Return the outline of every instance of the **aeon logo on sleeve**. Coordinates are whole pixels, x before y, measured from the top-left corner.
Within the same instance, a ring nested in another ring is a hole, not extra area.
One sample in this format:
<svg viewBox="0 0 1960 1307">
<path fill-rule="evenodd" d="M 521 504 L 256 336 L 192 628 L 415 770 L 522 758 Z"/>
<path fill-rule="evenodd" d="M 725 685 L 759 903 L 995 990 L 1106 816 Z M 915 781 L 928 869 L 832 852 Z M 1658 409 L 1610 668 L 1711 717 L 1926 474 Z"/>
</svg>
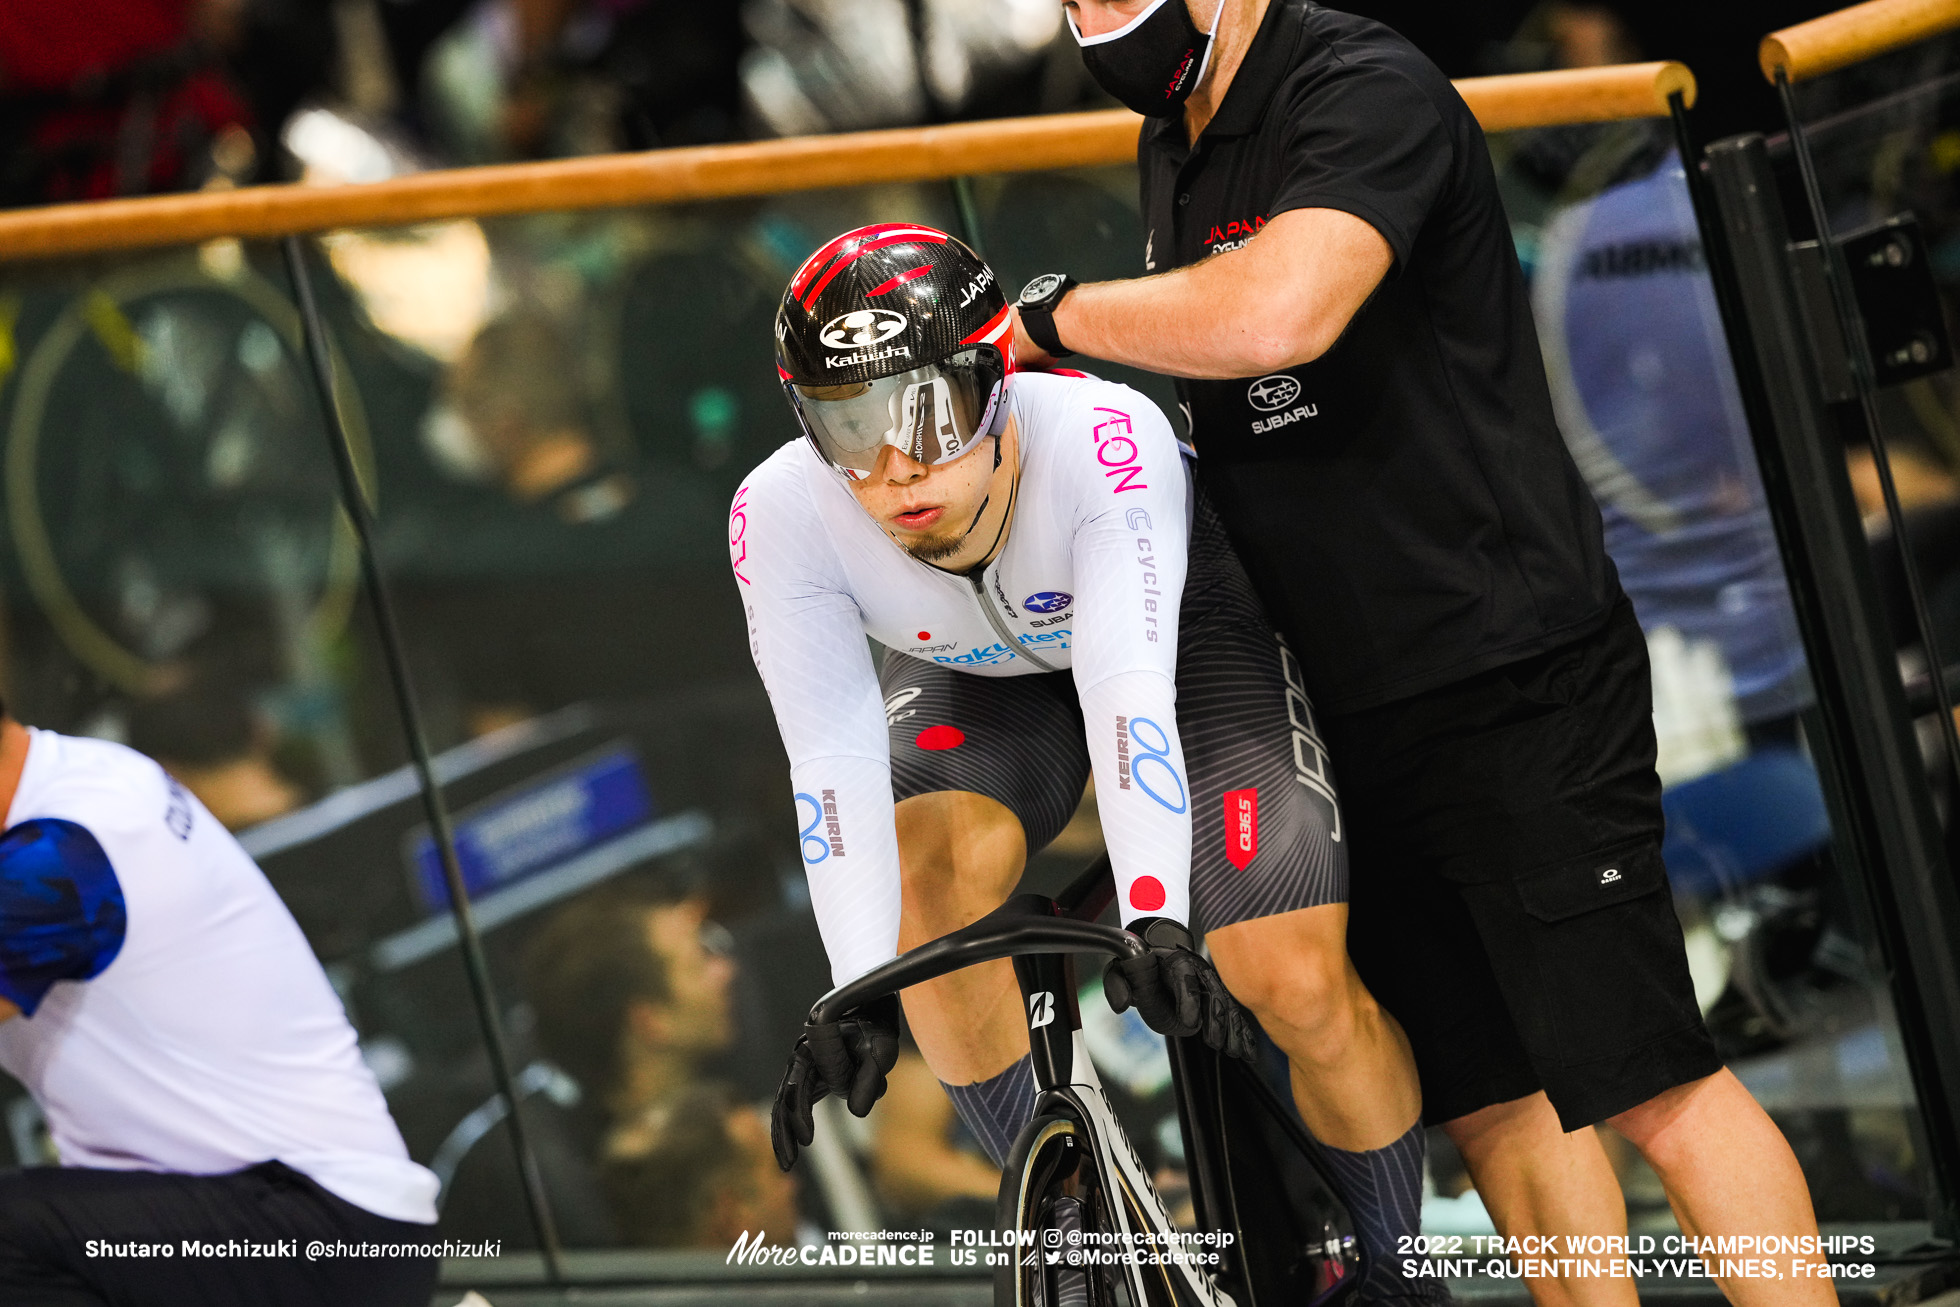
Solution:
<svg viewBox="0 0 1960 1307">
<path fill-rule="evenodd" d="M 1268 375 L 1252 383 L 1247 392 L 1248 401 L 1257 409 L 1267 412 L 1277 411 L 1293 403 L 1300 394 L 1301 386 L 1297 379 L 1286 373 Z"/>
<path fill-rule="evenodd" d="M 904 315 L 886 309 L 858 309 L 841 315 L 827 323 L 820 333 L 820 338 L 824 344 L 839 350 L 860 350 L 876 346 L 905 330 L 910 322 Z"/>
<path fill-rule="evenodd" d="M 1029 612 L 1039 614 L 1051 614 L 1068 608 L 1073 602 L 1073 596 L 1067 592 L 1045 591 L 1030 595 L 1023 602 L 1023 607 Z"/>
<path fill-rule="evenodd" d="M 1132 436 L 1132 419 L 1127 413 L 1098 406 L 1093 412 L 1108 416 L 1093 428 L 1097 460 L 1106 470 L 1104 474 L 1107 478 L 1123 478 L 1114 488 L 1113 493 L 1146 489 L 1148 484 L 1135 480 L 1142 472 L 1139 448 Z"/>
<path fill-rule="evenodd" d="M 729 541 L 732 569 L 740 582 L 745 585 L 752 584 L 742 569 L 748 558 L 746 535 L 748 523 L 746 502 L 749 489 L 745 484 L 738 493 L 731 508 L 729 527 Z"/>
</svg>

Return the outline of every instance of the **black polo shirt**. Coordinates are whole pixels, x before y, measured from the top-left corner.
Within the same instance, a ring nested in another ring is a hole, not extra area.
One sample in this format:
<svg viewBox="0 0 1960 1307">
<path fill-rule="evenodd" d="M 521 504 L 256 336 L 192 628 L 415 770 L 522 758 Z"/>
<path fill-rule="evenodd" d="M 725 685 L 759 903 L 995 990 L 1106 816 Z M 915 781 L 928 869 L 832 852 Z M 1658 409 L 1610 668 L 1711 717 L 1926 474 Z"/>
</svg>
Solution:
<svg viewBox="0 0 1960 1307">
<path fill-rule="evenodd" d="M 1275 622 L 1290 639 L 1321 707 L 1341 713 L 1403 698 L 1576 639 L 1602 622 L 1619 593 L 1594 504 L 1556 427 L 1527 294 L 1481 129 L 1447 78 L 1409 43 L 1379 23 L 1300 0 L 1273 0 L 1221 107 L 1192 149 L 1181 120 L 1152 121 L 1139 141 L 1148 271 L 1165 271 L 1244 244 L 1274 215 L 1297 208 L 1338 208 L 1368 221 L 1393 247 L 1395 267 L 1334 348 L 1317 361 L 1262 378 L 1178 382 L 1199 457 L 1198 470 Z"/>
</svg>

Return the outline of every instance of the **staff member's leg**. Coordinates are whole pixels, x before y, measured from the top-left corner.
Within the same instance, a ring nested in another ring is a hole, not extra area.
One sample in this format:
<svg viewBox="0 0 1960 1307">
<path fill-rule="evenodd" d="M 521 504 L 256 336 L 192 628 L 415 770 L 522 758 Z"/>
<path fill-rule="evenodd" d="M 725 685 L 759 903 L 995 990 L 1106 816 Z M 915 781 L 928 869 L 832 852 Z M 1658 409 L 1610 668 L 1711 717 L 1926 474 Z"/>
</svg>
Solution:
<svg viewBox="0 0 1960 1307">
<path fill-rule="evenodd" d="M 1804 1178 L 1781 1135 L 1722 1067 L 1696 1008 L 1659 849 L 1662 830 L 1645 642 L 1627 604 L 1598 632 L 1568 646 L 1398 704 L 1352 715 L 1333 727 L 1336 753 L 1349 741 L 1365 758 L 1365 805 L 1366 834 L 1380 858 L 1383 902 L 1356 908 L 1356 955 L 1365 976 L 1397 975 L 1400 992 L 1383 998 L 1408 1023 L 1432 1112 L 1458 1140 L 1494 1218 L 1505 1233 L 1618 1233 L 1626 1227 L 1618 1194 L 1598 1181 L 1603 1162 L 1586 1126 L 1615 1120 L 1655 1166 L 1684 1225 L 1705 1234 L 1815 1234 Z M 1831 1300 L 1828 1282 L 1735 1281 L 1721 1287 L 1736 1302 Z M 1605 1284 L 1633 1293 L 1628 1282 L 1566 1281 L 1564 1293 L 1590 1299 Z"/>
<path fill-rule="evenodd" d="M 344 1245 L 428 1244 L 436 1239 L 434 1227 L 386 1219 L 348 1203 L 276 1161 L 226 1175 L 206 1176 L 48 1167 L 0 1173 L 0 1302 L 55 1307 L 271 1307 L 426 1307 L 435 1291 L 438 1263 L 434 1256 L 307 1257 L 311 1242 Z M 219 1245 L 212 1257 L 185 1250 L 185 1242 Z"/>
<path fill-rule="evenodd" d="M 1294 660 L 1269 625 L 1207 502 L 1200 497 L 1191 546 L 1191 578 L 1180 623 L 1178 717 L 1193 806 L 1192 902 L 1219 975 L 1288 1057 L 1294 1101 L 1341 1180 L 1371 1264 L 1364 1300 L 1412 1300 L 1433 1295 L 1399 1275 L 1403 1238 L 1419 1233 L 1424 1147 L 1415 1067 L 1404 1034 L 1362 985 L 1346 952 L 1348 871 L 1345 833 L 1322 742 Z"/>
</svg>

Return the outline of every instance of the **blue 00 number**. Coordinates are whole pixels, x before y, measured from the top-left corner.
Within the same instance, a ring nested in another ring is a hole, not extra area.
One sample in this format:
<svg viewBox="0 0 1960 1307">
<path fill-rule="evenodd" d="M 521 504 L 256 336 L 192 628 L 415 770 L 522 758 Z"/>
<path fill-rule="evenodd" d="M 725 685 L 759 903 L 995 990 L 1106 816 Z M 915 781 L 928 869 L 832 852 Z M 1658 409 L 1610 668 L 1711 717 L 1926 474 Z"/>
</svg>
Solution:
<svg viewBox="0 0 1960 1307">
<path fill-rule="evenodd" d="M 1152 799 L 1174 813 L 1181 814 L 1186 811 L 1188 801 L 1184 783 L 1169 759 L 1170 745 L 1167 733 L 1151 719 L 1130 718 L 1130 735 L 1140 751 L 1132 758 L 1131 770 L 1137 785 Z M 1176 789 L 1177 800 L 1174 804 L 1156 789 L 1146 777 L 1145 768 L 1146 763 L 1158 763 Z M 1158 735 L 1158 743 L 1152 744 L 1142 733 L 1145 726 Z"/>
<path fill-rule="evenodd" d="M 832 853 L 829 841 L 815 833 L 823 821 L 824 816 L 822 806 L 814 797 L 806 793 L 797 792 L 793 797 L 798 804 L 808 802 L 813 810 L 811 822 L 800 830 L 799 835 L 802 856 L 809 865 L 819 864 L 827 859 Z M 817 851 L 814 855 L 809 851 L 813 845 Z"/>
</svg>

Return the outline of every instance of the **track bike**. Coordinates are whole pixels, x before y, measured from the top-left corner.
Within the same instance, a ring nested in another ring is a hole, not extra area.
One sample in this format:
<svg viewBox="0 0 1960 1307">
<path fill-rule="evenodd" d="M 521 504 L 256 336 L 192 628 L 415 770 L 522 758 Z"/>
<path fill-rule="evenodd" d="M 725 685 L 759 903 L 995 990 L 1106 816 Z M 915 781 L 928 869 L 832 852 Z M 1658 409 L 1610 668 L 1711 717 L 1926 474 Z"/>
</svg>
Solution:
<svg viewBox="0 0 1960 1307">
<path fill-rule="evenodd" d="M 1082 1038 L 1071 954 L 1138 956 L 1146 947 L 1135 934 L 1097 921 L 1113 900 L 1114 886 L 1105 856 L 1055 898 L 1022 893 L 970 926 L 917 948 L 823 996 L 810 1010 L 811 1022 L 833 1021 L 862 1004 L 969 966 L 1012 957 L 1027 1013 L 1037 1095 L 1034 1116 L 1018 1135 L 1004 1169 L 996 1214 L 1007 1264 L 995 1266 L 994 1307 L 1329 1307 L 1351 1295 L 1366 1269 L 1350 1215 L 1289 1102 L 1258 1068 L 1216 1053 L 1196 1038 L 1168 1038 L 1173 1083 L 1198 1229 L 1179 1233 L 1136 1150 L 1114 1115 Z M 1269 1067 L 1277 1051 L 1262 1037 Z"/>
</svg>

